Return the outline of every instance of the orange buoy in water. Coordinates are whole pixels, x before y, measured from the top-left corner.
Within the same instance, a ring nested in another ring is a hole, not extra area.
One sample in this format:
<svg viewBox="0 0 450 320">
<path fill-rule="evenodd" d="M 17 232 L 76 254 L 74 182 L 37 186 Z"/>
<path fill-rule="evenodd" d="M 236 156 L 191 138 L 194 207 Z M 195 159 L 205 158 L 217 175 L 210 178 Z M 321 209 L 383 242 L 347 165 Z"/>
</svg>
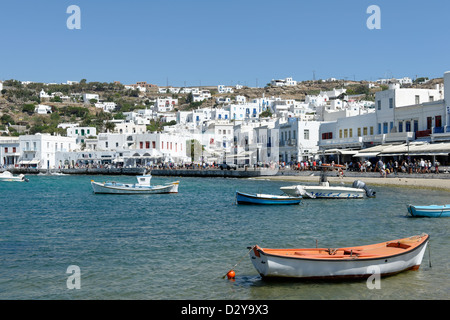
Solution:
<svg viewBox="0 0 450 320">
<path fill-rule="evenodd" d="M 228 279 L 234 279 L 235 277 L 235 272 L 232 270 L 230 270 L 227 274 Z"/>
</svg>

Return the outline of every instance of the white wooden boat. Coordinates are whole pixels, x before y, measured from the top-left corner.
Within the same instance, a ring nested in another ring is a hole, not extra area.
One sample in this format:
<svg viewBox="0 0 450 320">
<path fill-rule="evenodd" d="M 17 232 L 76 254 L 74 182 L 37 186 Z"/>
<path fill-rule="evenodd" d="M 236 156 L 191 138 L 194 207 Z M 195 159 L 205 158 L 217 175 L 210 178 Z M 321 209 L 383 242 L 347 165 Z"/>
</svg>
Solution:
<svg viewBox="0 0 450 320">
<path fill-rule="evenodd" d="M 446 217 L 450 217 L 450 204 L 440 205 L 435 205 L 421 206 L 413 205 L 409 204 L 408 206 L 407 204 L 407 209 L 411 216 L 416 217 L 428 217 L 433 218 Z"/>
<path fill-rule="evenodd" d="M 113 194 L 149 194 L 172 193 L 178 193 L 179 181 L 174 182 L 163 185 L 150 185 L 151 178 L 150 174 L 145 174 L 141 176 L 137 176 L 137 183 L 133 184 L 114 182 L 107 182 L 101 183 L 91 180 L 91 183 L 94 193 Z"/>
<path fill-rule="evenodd" d="M 29 180 L 23 174 L 15 175 L 8 171 L 5 171 L 0 174 L 0 181 L 7 181 L 24 182 L 22 181 L 28 182 Z"/>
<path fill-rule="evenodd" d="M 384 242 L 376 244 L 342 248 L 273 249 L 263 248 L 256 245 L 250 251 L 251 262 L 262 277 L 281 277 L 307 279 L 329 279 L 352 278 L 366 278 L 376 273 L 382 276 L 390 275 L 407 270 L 416 270 L 420 267 L 430 235 L 423 234 L 418 236 Z"/>
<path fill-rule="evenodd" d="M 357 180 L 353 182 L 352 187 L 340 186 L 339 185 L 331 186 L 327 180 L 325 171 L 326 172 L 329 167 L 325 167 L 321 172 L 319 183 L 318 185 L 295 185 L 282 187 L 279 189 L 285 193 L 285 194 L 296 197 L 301 196 L 305 198 L 322 198 L 345 199 L 353 199 L 369 197 L 375 197 L 376 192 L 368 188 L 364 182 Z"/>
<path fill-rule="evenodd" d="M 290 205 L 299 204 L 303 197 L 295 197 L 279 195 L 263 194 L 252 194 L 236 191 L 236 200 L 237 204 L 247 204 L 270 205 Z"/>
</svg>

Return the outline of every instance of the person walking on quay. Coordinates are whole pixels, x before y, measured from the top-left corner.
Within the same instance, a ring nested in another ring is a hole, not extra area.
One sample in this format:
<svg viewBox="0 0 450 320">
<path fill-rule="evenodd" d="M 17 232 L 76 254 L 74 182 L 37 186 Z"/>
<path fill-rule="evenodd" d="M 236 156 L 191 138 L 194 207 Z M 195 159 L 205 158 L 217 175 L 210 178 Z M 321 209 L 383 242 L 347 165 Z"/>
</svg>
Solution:
<svg viewBox="0 0 450 320">
<path fill-rule="evenodd" d="M 434 164 L 435 170 L 435 174 L 438 174 L 439 172 L 439 162 L 437 161 L 436 160 Z"/>
<path fill-rule="evenodd" d="M 377 168 L 380 173 L 380 177 L 381 176 L 385 178 L 386 176 L 386 172 L 384 168 L 384 164 L 382 160 L 381 161 L 381 157 L 376 164 L 376 170 Z"/>
</svg>

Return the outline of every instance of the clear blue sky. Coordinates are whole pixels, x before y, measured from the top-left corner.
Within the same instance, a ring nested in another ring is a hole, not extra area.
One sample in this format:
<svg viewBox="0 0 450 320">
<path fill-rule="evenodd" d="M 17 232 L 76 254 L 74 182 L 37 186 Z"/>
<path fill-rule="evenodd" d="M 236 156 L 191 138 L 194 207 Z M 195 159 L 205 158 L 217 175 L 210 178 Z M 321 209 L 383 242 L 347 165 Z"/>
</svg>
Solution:
<svg viewBox="0 0 450 320">
<path fill-rule="evenodd" d="M 250 86 L 263 86 L 274 78 L 292 77 L 296 80 L 318 79 L 333 77 L 342 79 L 371 80 L 387 77 L 419 76 L 442 77 L 444 72 L 450 70 L 450 2 L 441 0 L 341 0 L 226 0 L 130 0 L 126 1 L 102 0 L 25 0 L 11 1 L 1 0 L 0 13 L 0 80 L 15 79 L 24 81 L 51 82 L 86 79 L 90 81 L 133 83 L 140 81 L 161 85 L 183 86 L 214 85 L 220 84 L 231 85 L 238 83 Z M 369 30 L 366 26 L 368 5 L 377 4 L 381 10 L 381 30 Z M 65 12 L 69 5 L 78 5 L 81 10 L 81 30 L 69 30 L 65 24 L 70 15 Z"/>
</svg>

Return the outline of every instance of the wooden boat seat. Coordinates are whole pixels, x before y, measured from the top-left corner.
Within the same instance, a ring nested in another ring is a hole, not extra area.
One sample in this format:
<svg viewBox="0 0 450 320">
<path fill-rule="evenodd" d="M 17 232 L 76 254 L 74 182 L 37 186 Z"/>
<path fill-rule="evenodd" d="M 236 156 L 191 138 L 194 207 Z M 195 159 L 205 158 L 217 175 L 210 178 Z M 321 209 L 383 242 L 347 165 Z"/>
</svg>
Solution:
<svg viewBox="0 0 450 320">
<path fill-rule="evenodd" d="M 386 247 L 392 247 L 406 249 L 410 248 L 411 246 L 405 243 L 401 242 L 391 242 L 386 244 Z"/>
</svg>

